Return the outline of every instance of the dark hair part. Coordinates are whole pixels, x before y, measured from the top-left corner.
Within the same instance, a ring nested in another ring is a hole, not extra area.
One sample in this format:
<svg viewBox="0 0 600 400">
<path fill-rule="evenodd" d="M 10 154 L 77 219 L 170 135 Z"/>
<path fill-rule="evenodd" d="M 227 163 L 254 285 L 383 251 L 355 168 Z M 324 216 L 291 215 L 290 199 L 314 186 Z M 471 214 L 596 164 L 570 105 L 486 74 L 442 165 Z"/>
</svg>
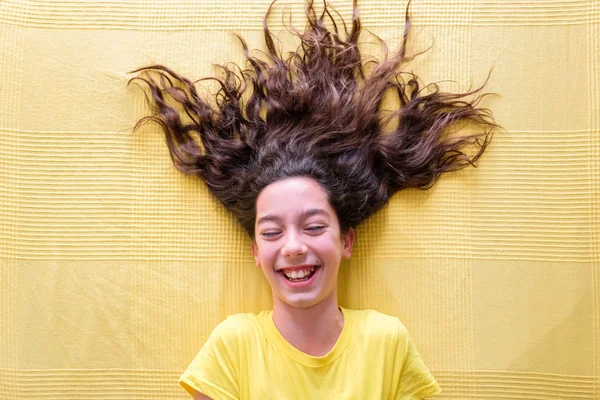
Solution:
<svg viewBox="0 0 600 400">
<path fill-rule="evenodd" d="M 481 94 L 482 87 L 462 93 L 443 93 L 435 83 L 422 88 L 417 77 L 411 73 L 399 71 L 400 67 L 415 57 L 406 56 L 406 44 L 411 25 L 408 4 L 401 48 L 390 58 L 386 50 L 384 61 L 364 60 L 359 51 L 358 43 L 361 27 L 356 0 L 353 1 L 352 27 L 349 31 L 343 19 L 339 28 L 326 0 L 323 11 L 318 17 L 312 0 L 307 0 L 306 9 L 307 24 L 304 32 L 289 29 L 302 41 L 297 50 L 282 56 L 267 25 L 267 18 L 275 1 L 270 6 L 264 18 L 264 38 L 267 46 L 266 61 L 251 55 L 243 38 L 239 37 L 249 67 L 243 70 L 219 64 L 224 76 L 207 78 L 217 81 L 220 88 L 210 103 L 199 96 L 193 82 L 162 65 L 154 65 L 132 71 L 140 74 L 132 79 L 144 82 L 149 87 L 154 114 L 141 119 L 135 128 L 148 121 L 155 121 L 162 126 L 171 157 L 178 171 L 202 177 L 211 192 L 237 219 L 253 240 L 257 196 L 268 184 L 290 177 L 306 176 L 315 179 L 325 190 L 340 222 L 342 233 L 356 226 L 384 206 L 395 192 L 407 188 L 429 189 L 442 173 L 457 170 L 475 163 L 491 140 L 495 125 L 490 111 L 477 105 L 488 94 Z M 381 106 L 384 97 L 389 91 L 398 96 L 400 107 L 385 116 Z M 479 133 L 460 136 L 449 134 L 471 122 L 480 128 Z M 472 145 L 477 149 L 470 157 L 462 151 Z M 383 127 L 392 121 L 396 125 L 388 132 Z"/>
</svg>

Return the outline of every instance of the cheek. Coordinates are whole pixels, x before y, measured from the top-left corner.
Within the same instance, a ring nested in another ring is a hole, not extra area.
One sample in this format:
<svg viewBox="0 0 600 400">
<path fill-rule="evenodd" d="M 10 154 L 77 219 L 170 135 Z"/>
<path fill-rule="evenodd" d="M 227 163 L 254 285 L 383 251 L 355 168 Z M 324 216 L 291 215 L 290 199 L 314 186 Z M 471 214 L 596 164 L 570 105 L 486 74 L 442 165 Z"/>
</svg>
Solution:
<svg viewBox="0 0 600 400">
<path fill-rule="evenodd" d="M 335 235 L 324 235 L 317 238 L 313 241 L 312 246 L 315 250 L 320 252 L 324 256 L 335 258 L 341 257 L 341 252 L 343 248 L 342 243 L 333 236 Z"/>
<path fill-rule="evenodd" d="M 271 242 L 264 242 L 259 245 L 256 245 L 254 253 L 255 253 L 255 258 L 264 263 L 272 261 L 276 255 L 276 249 Z"/>
</svg>

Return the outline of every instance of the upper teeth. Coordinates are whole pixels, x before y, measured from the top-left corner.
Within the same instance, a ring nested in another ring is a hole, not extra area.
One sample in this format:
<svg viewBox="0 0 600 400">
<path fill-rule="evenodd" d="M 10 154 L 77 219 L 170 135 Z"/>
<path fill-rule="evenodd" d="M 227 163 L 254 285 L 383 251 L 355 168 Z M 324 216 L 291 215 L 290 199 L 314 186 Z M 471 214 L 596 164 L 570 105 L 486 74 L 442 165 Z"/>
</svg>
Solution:
<svg viewBox="0 0 600 400">
<path fill-rule="evenodd" d="M 315 267 L 313 266 L 308 268 L 300 270 L 294 270 L 290 272 L 284 270 L 283 273 L 289 278 L 295 279 L 298 278 L 302 278 L 308 275 L 312 272 L 314 271 Z"/>
</svg>

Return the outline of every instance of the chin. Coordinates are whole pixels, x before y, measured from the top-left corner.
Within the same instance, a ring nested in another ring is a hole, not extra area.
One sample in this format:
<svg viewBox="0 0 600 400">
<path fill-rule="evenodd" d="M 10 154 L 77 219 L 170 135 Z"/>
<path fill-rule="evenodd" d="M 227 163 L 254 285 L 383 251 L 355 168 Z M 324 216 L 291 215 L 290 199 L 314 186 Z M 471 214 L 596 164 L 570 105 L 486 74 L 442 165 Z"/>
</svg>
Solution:
<svg viewBox="0 0 600 400">
<path fill-rule="evenodd" d="M 304 309 L 309 308 L 319 303 L 313 300 L 305 299 L 307 300 L 288 300 L 284 302 L 289 306 L 297 308 L 302 308 Z"/>
<path fill-rule="evenodd" d="M 312 307 L 320 302 L 314 298 L 299 297 L 293 296 L 280 296 L 279 298 L 280 302 L 289 307 L 300 308 L 304 309 Z"/>
<path fill-rule="evenodd" d="M 326 301 L 322 298 L 308 297 L 286 297 L 284 301 L 285 304 L 291 307 L 303 309 L 307 309 L 313 307 L 314 307 Z"/>
</svg>

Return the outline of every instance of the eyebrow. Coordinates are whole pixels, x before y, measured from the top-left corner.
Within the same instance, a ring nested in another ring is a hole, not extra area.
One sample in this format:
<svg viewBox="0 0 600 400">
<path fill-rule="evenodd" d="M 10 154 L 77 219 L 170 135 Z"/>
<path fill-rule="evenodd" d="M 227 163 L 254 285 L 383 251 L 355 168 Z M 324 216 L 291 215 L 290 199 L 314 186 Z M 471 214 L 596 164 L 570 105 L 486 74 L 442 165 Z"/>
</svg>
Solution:
<svg viewBox="0 0 600 400">
<path fill-rule="evenodd" d="M 303 210 L 302 215 L 304 218 L 309 217 L 315 215 L 322 215 L 328 217 L 330 217 L 330 214 L 326 211 L 327 210 L 314 208 L 314 209 Z"/>
<path fill-rule="evenodd" d="M 330 218 L 330 213 L 323 209 L 315 208 L 305 210 L 301 213 L 301 217 L 306 218 L 315 215 L 322 215 Z M 264 222 L 271 221 L 277 222 L 281 220 L 279 216 L 272 214 L 268 214 L 258 219 L 256 223 L 257 225 Z"/>
</svg>

